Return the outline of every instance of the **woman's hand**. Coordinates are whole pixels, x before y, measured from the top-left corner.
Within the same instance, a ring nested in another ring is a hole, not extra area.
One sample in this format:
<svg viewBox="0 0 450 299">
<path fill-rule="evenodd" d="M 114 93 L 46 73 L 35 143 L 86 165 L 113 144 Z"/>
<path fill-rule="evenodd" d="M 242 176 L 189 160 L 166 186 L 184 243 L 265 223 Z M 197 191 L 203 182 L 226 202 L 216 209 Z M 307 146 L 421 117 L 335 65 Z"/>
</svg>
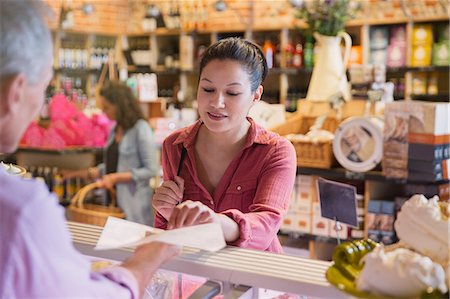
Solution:
<svg viewBox="0 0 450 299">
<path fill-rule="evenodd" d="M 160 187 L 156 188 L 153 196 L 152 203 L 153 207 L 167 220 L 169 219 L 175 206 L 181 202 L 183 198 L 184 188 L 184 180 L 180 177 L 176 176 L 172 182 L 172 180 L 164 181 Z"/>
<path fill-rule="evenodd" d="M 207 206 L 198 201 L 187 200 L 174 208 L 168 222 L 167 229 L 172 229 L 199 224 L 215 222 L 219 222 L 219 219 L 216 213 Z"/>
<path fill-rule="evenodd" d="M 117 174 L 115 173 L 111 173 L 103 176 L 98 182 L 98 186 L 101 188 L 109 189 L 113 189 L 117 182 Z"/>
</svg>

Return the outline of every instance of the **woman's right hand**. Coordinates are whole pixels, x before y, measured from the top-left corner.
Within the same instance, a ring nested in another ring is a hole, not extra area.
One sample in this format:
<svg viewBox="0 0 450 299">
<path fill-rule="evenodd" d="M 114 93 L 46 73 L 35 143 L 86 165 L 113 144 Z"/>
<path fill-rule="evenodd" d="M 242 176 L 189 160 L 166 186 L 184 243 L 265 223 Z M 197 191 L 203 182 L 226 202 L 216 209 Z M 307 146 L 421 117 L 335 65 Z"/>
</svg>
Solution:
<svg viewBox="0 0 450 299">
<path fill-rule="evenodd" d="M 184 181 L 181 177 L 177 176 L 172 180 L 164 181 L 160 187 L 156 188 L 153 196 L 152 203 L 154 208 L 168 221 L 175 206 L 179 204 L 183 200 L 184 186 Z"/>
</svg>

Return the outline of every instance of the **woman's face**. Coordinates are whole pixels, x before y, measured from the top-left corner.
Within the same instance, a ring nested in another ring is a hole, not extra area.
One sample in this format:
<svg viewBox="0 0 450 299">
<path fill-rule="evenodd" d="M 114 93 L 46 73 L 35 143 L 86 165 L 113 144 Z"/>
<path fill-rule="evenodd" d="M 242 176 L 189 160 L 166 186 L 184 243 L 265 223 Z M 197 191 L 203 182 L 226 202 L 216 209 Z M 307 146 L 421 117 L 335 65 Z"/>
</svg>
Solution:
<svg viewBox="0 0 450 299">
<path fill-rule="evenodd" d="M 116 106 L 115 106 L 106 100 L 106 98 L 102 96 L 100 96 L 100 99 L 103 111 L 110 120 L 117 120 L 116 118 L 117 110 Z"/>
<path fill-rule="evenodd" d="M 251 84 L 249 75 L 243 67 L 237 61 L 229 60 L 213 60 L 203 68 L 200 78 L 197 96 L 199 115 L 208 129 L 213 132 L 239 131 L 242 126 L 246 124 L 246 117 L 250 108 L 260 99 L 263 91 L 262 85 L 254 92 L 251 91 Z"/>
</svg>

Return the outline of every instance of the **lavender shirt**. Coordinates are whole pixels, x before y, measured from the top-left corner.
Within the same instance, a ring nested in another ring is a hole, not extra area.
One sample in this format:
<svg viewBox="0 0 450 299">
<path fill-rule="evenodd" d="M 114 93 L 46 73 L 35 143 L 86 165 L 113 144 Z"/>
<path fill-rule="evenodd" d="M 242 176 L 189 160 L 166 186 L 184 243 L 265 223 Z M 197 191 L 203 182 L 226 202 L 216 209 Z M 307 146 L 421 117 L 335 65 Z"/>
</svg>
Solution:
<svg viewBox="0 0 450 299">
<path fill-rule="evenodd" d="M 111 267 L 94 273 L 90 269 L 90 262 L 74 248 L 65 221 L 63 208 L 59 206 L 55 196 L 49 192 L 44 184 L 33 179 L 24 179 L 9 175 L 0 167 L 0 299 L 26 298 L 139 298 L 138 283 L 132 274 L 127 269 L 120 267 Z"/>
</svg>

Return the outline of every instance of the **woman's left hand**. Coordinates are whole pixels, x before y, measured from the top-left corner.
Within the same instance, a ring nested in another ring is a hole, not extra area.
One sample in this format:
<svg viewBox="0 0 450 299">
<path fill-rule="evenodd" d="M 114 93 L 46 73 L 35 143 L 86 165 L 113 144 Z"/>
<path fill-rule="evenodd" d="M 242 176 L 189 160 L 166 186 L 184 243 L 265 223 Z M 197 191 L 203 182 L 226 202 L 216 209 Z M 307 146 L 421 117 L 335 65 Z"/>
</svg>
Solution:
<svg viewBox="0 0 450 299">
<path fill-rule="evenodd" d="M 167 225 L 167 229 L 172 229 L 199 224 L 215 222 L 219 221 L 217 214 L 207 206 L 198 201 L 187 200 L 176 206 L 173 210 Z"/>
</svg>

